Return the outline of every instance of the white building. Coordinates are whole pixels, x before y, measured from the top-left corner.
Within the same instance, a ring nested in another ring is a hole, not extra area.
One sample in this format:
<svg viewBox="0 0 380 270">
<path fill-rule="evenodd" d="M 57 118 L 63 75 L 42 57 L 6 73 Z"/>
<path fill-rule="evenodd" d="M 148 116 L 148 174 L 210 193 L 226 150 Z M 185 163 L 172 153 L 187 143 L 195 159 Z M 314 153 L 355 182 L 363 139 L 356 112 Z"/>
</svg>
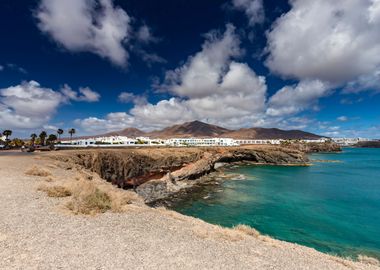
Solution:
<svg viewBox="0 0 380 270">
<path fill-rule="evenodd" d="M 238 144 L 236 143 L 234 139 L 228 138 L 172 138 L 167 140 L 166 139 L 166 144 L 172 146 L 237 146 Z"/>
<path fill-rule="evenodd" d="M 132 139 L 124 136 L 111 136 L 107 137 L 101 137 L 85 139 L 79 139 L 63 141 L 62 142 L 63 145 L 79 146 L 83 147 L 94 146 L 92 147 L 104 145 L 108 146 L 109 145 L 118 146 L 131 145 L 135 145 L 137 141 L 136 139 Z"/>
<path fill-rule="evenodd" d="M 282 143 L 280 142 L 284 140 L 278 139 L 274 139 L 276 140 L 270 139 L 271 140 L 266 140 L 260 139 L 262 140 L 254 139 L 239 139 L 234 141 L 239 145 L 254 145 L 267 144 L 271 144 L 278 145 Z"/>
<path fill-rule="evenodd" d="M 133 139 L 125 136 L 110 136 L 108 137 L 98 137 L 93 139 L 99 144 L 103 144 L 120 145 L 135 145 L 137 141 L 137 139 Z"/>
<path fill-rule="evenodd" d="M 161 139 L 157 138 L 152 139 L 148 137 L 136 137 L 138 144 L 153 145 L 164 145 L 166 144 L 166 140 Z"/>
<path fill-rule="evenodd" d="M 61 144 L 67 146 L 78 146 L 82 147 L 95 146 L 96 144 L 96 140 L 94 139 L 76 139 L 78 140 L 74 140 L 62 141 Z"/>
<path fill-rule="evenodd" d="M 332 141 L 342 146 L 347 146 L 354 145 L 360 142 L 365 141 L 370 141 L 370 139 L 364 138 L 333 138 Z"/>
</svg>

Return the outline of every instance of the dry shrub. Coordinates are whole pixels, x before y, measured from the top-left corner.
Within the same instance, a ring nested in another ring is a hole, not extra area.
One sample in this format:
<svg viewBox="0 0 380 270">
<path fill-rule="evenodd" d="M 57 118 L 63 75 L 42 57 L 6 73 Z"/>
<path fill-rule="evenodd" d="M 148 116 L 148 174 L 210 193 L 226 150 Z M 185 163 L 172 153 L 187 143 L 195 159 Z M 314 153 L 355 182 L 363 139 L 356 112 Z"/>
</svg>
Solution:
<svg viewBox="0 0 380 270">
<path fill-rule="evenodd" d="M 56 197 L 58 198 L 71 196 L 71 191 L 68 189 L 62 186 L 49 186 L 51 187 L 45 186 L 41 186 L 37 189 L 40 191 L 46 192 L 46 194 L 50 197 Z"/>
<path fill-rule="evenodd" d="M 126 206 L 130 205 L 134 201 L 136 200 L 136 194 L 132 192 L 128 191 L 109 191 L 106 193 L 110 196 L 111 200 L 111 209 L 112 211 L 117 213 L 121 213 L 126 211 Z"/>
<path fill-rule="evenodd" d="M 242 232 L 250 236 L 256 237 L 256 238 L 260 236 L 260 233 L 255 229 L 249 226 L 240 224 L 240 225 L 235 226 L 234 229 L 238 231 Z"/>
<path fill-rule="evenodd" d="M 109 195 L 96 187 L 92 182 L 86 181 L 78 181 L 74 183 L 72 189 L 73 193 L 73 197 L 71 201 L 67 205 L 68 208 L 76 214 L 93 215 L 99 213 L 103 213 L 111 209 L 112 205 L 112 201 Z"/>
<path fill-rule="evenodd" d="M 38 166 L 34 166 L 26 171 L 25 170 L 25 174 L 31 176 L 35 176 L 44 177 L 51 176 L 51 172 L 42 168 L 36 167 Z"/>
<path fill-rule="evenodd" d="M 241 232 L 245 234 L 256 238 L 264 242 L 265 242 L 274 247 L 280 248 L 281 246 L 278 241 L 270 237 L 265 235 L 261 235 L 260 232 L 253 228 L 249 226 L 240 224 L 240 225 L 235 226 L 233 229 L 237 231 Z"/>
<path fill-rule="evenodd" d="M 371 257 L 363 255 L 359 255 L 358 257 L 358 261 L 365 264 L 370 265 L 380 266 L 380 263 L 378 259 Z"/>
</svg>

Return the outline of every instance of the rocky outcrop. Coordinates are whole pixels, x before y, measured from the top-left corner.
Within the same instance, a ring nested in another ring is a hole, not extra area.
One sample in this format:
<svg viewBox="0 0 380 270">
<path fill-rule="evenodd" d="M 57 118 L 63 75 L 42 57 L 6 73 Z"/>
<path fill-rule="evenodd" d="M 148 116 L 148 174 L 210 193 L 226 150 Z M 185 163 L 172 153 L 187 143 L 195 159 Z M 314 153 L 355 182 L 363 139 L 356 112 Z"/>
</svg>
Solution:
<svg viewBox="0 0 380 270">
<path fill-rule="evenodd" d="M 190 149 L 186 151 L 179 149 L 173 153 L 173 151 L 168 149 L 100 149 L 98 150 L 84 150 L 74 153 L 70 151 L 55 157 L 61 160 L 78 165 L 97 173 L 102 178 L 122 188 L 130 188 L 138 186 L 153 179 L 160 179 L 168 172 L 177 170 L 188 164 L 196 161 L 202 158 L 204 152 L 197 149 Z"/>
<path fill-rule="evenodd" d="M 253 148 L 248 147 L 246 148 L 211 149 L 206 151 L 201 159 L 178 170 L 167 174 L 160 179 L 146 182 L 137 188 L 137 193 L 143 197 L 146 203 L 150 203 L 167 198 L 185 189 L 191 188 L 195 185 L 201 184 L 202 180 L 201 176 L 205 175 L 215 170 L 215 164 L 225 163 L 240 162 L 244 161 L 256 164 L 281 165 L 307 165 L 308 159 L 303 153 L 296 150 L 274 147 L 267 147 L 263 148 L 257 147 Z"/>
<path fill-rule="evenodd" d="M 323 143 L 293 143 L 288 146 L 289 148 L 298 150 L 305 153 L 314 153 L 327 152 L 325 153 L 332 152 L 342 152 L 341 148 L 338 144 L 331 142 L 327 142 Z"/>
<path fill-rule="evenodd" d="M 366 141 L 364 142 L 360 142 L 354 145 L 355 147 L 364 148 L 380 148 L 380 141 Z"/>
<path fill-rule="evenodd" d="M 249 162 L 255 164 L 286 165 L 304 165 L 309 162 L 305 152 L 333 151 L 341 149 L 329 144 L 319 145 L 307 144 L 309 145 L 294 145 L 290 147 L 270 146 L 255 146 L 219 148 L 190 148 L 124 149 L 108 149 L 86 150 L 75 152 L 68 151 L 58 154 L 56 158 L 75 164 L 97 173 L 104 179 L 124 189 L 133 188 L 140 194 L 148 204 L 158 200 L 164 199 L 184 189 L 192 187 L 202 181 L 201 177 L 215 170 L 215 164 L 238 162 Z"/>
<path fill-rule="evenodd" d="M 271 146 L 254 146 L 250 147 L 216 148 L 193 148 L 139 149 L 116 149 L 83 150 L 76 152 L 63 152 L 56 156 L 57 158 L 87 169 L 97 173 L 104 179 L 122 188 L 135 188 L 137 192 L 144 198 L 146 202 L 152 202 L 169 196 L 183 189 L 191 187 L 199 182 L 200 177 L 214 171 L 216 163 L 225 163 L 245 161 L 252 162 L 256 164 L 304 164 L 308 162 L 307 157 L 301 152 L 296 150 Z"/>
</svg>

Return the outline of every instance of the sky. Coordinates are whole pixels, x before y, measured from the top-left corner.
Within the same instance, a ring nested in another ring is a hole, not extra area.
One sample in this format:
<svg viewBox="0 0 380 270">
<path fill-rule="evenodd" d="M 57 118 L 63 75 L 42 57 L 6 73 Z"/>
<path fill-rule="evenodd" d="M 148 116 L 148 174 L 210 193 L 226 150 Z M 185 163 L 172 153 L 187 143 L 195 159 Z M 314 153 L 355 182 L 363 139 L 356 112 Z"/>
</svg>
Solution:
<svg viewBox="0 0 380 270">
<path fill-rule="evenodd" d="M 380 0 L 223 0 L 160 0 L 2 0 L 0 6 L 0 130 L 12 129 L 14 136 L 27 137 L 42 130 L 53 132 L 57 129 L 75 128 L 78 135 L 98 134 L 133 127 L 148 131 L 188 121 L 198 120 L 232 129 L 252 127 L 273 127 L 285 129 L 300 129 L 331 137 L 357 137 L 380 138 Z"/>
</svg>

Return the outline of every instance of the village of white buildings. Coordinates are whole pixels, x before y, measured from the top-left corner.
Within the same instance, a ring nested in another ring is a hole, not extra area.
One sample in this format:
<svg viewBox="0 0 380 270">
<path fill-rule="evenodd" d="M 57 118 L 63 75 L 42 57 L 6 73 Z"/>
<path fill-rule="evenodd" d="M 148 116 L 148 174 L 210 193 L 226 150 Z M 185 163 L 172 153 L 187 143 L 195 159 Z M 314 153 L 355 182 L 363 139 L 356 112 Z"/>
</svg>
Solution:
<svg viewBox="0 0 380 270">
<path fill-rule="evenodd" d="M 283 143 L 291 141 L 292 140 L 276 139 L 243 139 L 221 138 L 181 138 L 157 139 L 146 137 L 140 137 L 132 138 L 124 136 L 109 136 L 107 137 L 97 137 L 84 139 L 66 140 L 62 141 L 61 146 L 64 147 L 117 147 L 140 146 L 172 146 L 176 147 L 197 146 L 229 146 L 252 145 L 259 145 L 266 144 L 279 145 Z M 322 143 L 332 141 L 343 146 L 350 146 L 362 141 L 369 141 L 369 139 L 361 138 L 319 138 L 321 139 L 309 140 L 296 140 L 305 143 Z"/>
</svg>

